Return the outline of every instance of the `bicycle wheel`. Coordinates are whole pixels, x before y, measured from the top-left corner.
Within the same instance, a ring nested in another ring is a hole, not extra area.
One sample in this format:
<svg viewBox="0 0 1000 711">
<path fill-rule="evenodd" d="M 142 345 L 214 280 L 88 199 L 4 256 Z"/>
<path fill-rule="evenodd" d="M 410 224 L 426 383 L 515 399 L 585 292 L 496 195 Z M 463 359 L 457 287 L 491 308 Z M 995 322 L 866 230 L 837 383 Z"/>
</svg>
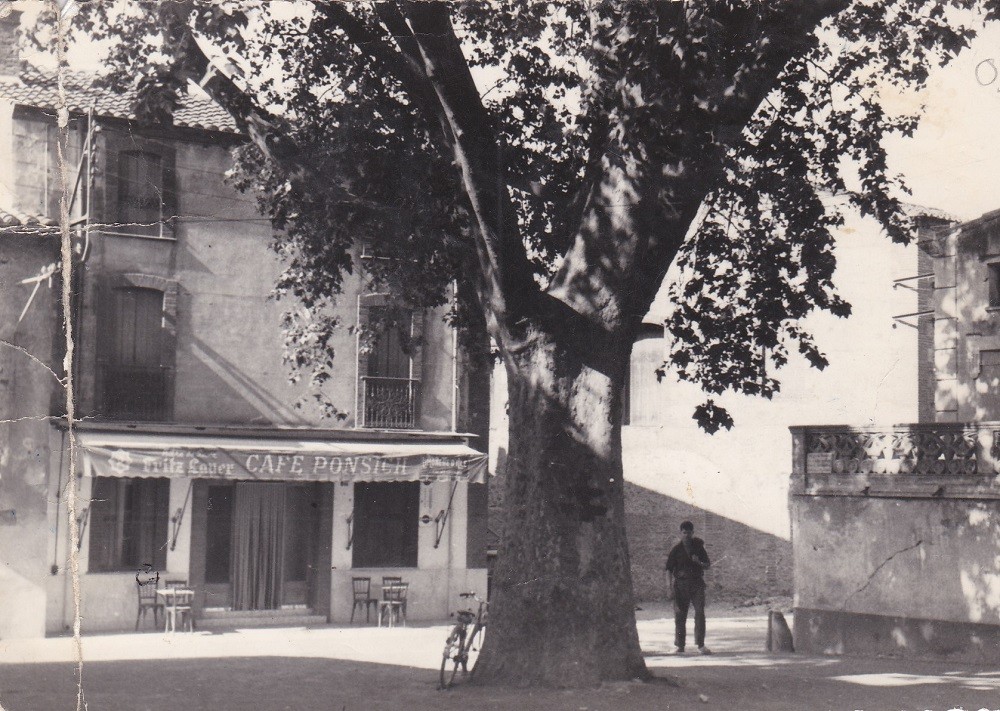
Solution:
<svg viewBox="0 0 1000 711">
<path fill-rule="evenodd" d="M 473 629 L 467 640 L 463 662 L 463 669 L 470 679 L 473 677 L 481 648 L 484 641 L 485 631 L 485 625 L 477 624 Z"/>
<path fill-rule="evenodd" d="M 461 637 L 458 633 L 453 631 L 446 640 L 446 644 L 443 655 L 440 672 L 440 689 L 446 689 L 451 688 L 453 681 L 462 662 L 462 652 L 463 646 Z M 450 661 L 452 665 L 449 672 L 448 666 Z"/>
</svg>

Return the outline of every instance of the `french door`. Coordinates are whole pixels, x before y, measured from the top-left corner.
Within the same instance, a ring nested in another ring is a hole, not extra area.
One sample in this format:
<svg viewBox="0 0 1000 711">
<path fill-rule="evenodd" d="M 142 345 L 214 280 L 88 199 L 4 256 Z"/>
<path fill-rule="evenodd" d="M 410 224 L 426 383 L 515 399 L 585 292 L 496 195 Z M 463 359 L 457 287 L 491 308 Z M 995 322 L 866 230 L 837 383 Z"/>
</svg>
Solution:
<svg viewBox="0 0 1000 711">
<path fill-rule="evenodd" d="M 222 606 L 237 610 L 259 610 L 276 609 L 284 605 L 309 605 L 316 544 L 318 517 L 318 488 L 312 484 L 299 485 L 277 482 L 237 482 L 233 484 L 209 486 L 206 528 L 205 585 L 209 606 Z"/>
</svg>

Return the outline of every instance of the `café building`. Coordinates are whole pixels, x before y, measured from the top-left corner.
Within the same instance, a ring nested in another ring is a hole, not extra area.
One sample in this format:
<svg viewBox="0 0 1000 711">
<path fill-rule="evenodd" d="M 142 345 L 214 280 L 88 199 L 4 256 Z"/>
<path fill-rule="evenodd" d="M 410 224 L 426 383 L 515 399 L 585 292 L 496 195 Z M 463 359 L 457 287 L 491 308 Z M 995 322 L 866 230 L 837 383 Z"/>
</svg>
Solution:
<svg viewBox="0 0 1000 711">
<path fill-rule="evenodd" d="M 284 266 L 271 248 L 271 222 L 258 213 L 253 200 L 225 182 L 234 149 L 244 140 L 227 114 L 204 97 L 186 96 L 167 126 L 140 123 L 131 112 L 131 100 L 95 87 L 88 75 L 67 73 L 62 86 L 71 112 L 65 162 L 72 166 L 72 259 L 62 261 L 56 220 L 61 200 L 56 115 L 60 89 L 55 77 L 14 63 L 0 67 L 0 174 L 11 177 L 0 197 L 0 399 L 0 639 L 63 634 L 74 627 L 74 557 L 83 633 L 154 629 L 140 603 L 141 583 L 178 581 L 191 591 L 195 628 L 349 622 L 354 610 L 354 578 L 369 578 L 371 598 L 380 598 L 383 576 L 407 582 L 407 620 L 444 619 L 460 604 L 459 591 L 486 592 L 487 499 L 485 442 L 489 375 L 464 354 L 442 308 L 404 311 L 391 328 L 376 327 L 391 296 L 372 287 L 362 244 L 328 316 L 341 322 L 328 341 L 333 363 L 321 385 L 292 381 L 283 353 L 284 314 L 316 318 L 290 299 L 276 302 L 270 293 Z M 73 374 L 75 421 L 69 426 L 64 383 Z M 63 324 L 72 323 L 73 359 L 68 372 Z M 72 279 L 70 302 L 60 300 L 62 279 Z M 0 18 L 0 39 L 10 34 L 12 17 Z"/>
<path fill-rule="evenodd" d="M 195 592 L 195 619 L 217 624 L 246 622 L 254 613 L 292 622 L 350 621 L 353 610 L 353 577 L 370 577 L 372 595 L 377 597 L 382 576 L 397 576 L 408 583 L 407 619 L 445 619 L 462 591 L 485 588 L 485 568 L 468 564 L 483 552 L 469 549 L 469 491 L 484 488 L 487 458 L 458 436 L 447 433 L 383 433 L 377 440 L 367 433 L 171 426 L 122 428 L 86 424 L 75 433 L 81 454 L 80 501 L 89 503 L 82 514 L 79 557 L 84 614 L 87 629 L 128 629 L 136 620 L 129 607 L 136 595 L 136 577 L 147 579 L 153 570 L 163 579 L 183 579 Z"/>
</svg>

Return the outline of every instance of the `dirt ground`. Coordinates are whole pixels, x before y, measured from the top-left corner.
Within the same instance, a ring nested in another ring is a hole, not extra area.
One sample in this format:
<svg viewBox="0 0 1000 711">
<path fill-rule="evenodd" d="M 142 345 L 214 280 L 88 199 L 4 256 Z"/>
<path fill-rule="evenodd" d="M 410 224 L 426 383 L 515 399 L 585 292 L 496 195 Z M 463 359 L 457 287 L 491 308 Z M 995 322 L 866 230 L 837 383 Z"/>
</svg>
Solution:
<svg viewBox="0 0 1000 711">
<path fill-rule="evenodd" d="M 664 609 L 643 609 L 639 614 L 640 637 L 655 681 L 612 684 L 596 689 L 567 691 L 480 688 L 466 684 L 445 692 L 436 689 L 441 643 L 448 631 L 445 625 L 389 629 L 326 627 L 166 635 L 155 633 L 85 637 L 84 692 L 90 711 L 141 711 L 167 708 L 271 711 L 307 709 L 342 711 L 453 709 L 576 711 L 737 709 L 749 711 L 856 710 L 1000 709 L 1000 671 L 973 666 L 913 660 L 773 655 L 762 651 L 767 619 L 753 611 L 713 610 L 709 622 L 709 642 L 716 654 L 671 656 L 672 622 Z M 57 711 L 75 709 L 76 693 L 71 639 L 0 641 L 0 703 L 6 711 Z"/>
</svg>

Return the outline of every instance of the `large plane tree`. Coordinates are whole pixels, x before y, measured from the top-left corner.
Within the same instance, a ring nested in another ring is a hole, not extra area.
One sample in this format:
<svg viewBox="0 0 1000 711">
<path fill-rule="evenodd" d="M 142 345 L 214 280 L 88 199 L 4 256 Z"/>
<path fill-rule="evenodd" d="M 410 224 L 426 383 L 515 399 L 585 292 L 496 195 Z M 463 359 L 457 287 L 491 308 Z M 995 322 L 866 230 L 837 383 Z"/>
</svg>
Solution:
<svg viewBox="0 0 1000 711">
<path fill-rule="evenodd" d="M 835 293 L 832 231 L 847 208 L 877 219 L 892 240 L 906 241 L 910 230 L 898 201 L 900 181 L 887 170 L 884 138 L 913 130 L 916 119 L 883 109 L 883 97 L 921 84 L 933 68 L 956 54 L 992 9 L 961 0 L 583 1 L 196 2 L 192 0 L 84 3 L 74 22 L 88 36 L 111 40 L 112 87 L 139 87 L 142 114 L 167 121 L 179 93 L 195 82 L 230 113 L 249 140 L 238 151 L 234 179 L 275 223 L 275 247 L 287 264 L 276 290 L 306 307 L 286 324 L 294 364 L 321 381 L 331 367 L 328 336 L 337 325 L 330 310 L 359 239 L 384 259 L 372 260 L 376 278 L 406 304 L 443 305 L 457 282 L 456 322 L 474 334 L 478 322 L 495 342 L 509 381 L 510 442 L 503 486 L 502 535 L 489 630 L 475 679 L 484 683 L 579 685 L 648 676 L 637 638 L 623 507 L 621 420 L 623 382 L 641 321 L 672 265 L 679 276 L 672 288 L 670 368 L 708 393 L 693 415 L 709 431 L 732 422 L 712 397 L 728 390 L 770 397 L 780 387 L 774 372 L 797 352 L 818 368 L 826 362 L 801 320 L 817 308 L 845 317 L 851 308 Z"/>
</svg>

